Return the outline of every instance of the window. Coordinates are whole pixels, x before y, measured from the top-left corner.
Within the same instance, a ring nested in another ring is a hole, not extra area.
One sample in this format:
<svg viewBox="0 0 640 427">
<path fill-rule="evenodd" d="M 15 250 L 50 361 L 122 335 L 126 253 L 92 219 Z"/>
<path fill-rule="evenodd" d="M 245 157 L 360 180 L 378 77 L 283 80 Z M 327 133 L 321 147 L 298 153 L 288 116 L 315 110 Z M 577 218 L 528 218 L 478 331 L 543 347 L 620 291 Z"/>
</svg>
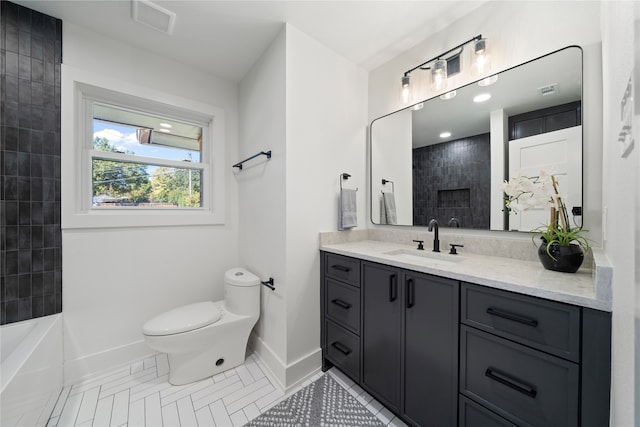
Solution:
<svg viewBox="0 0 640 427">
<path fill-rule="evenodd" d="M 203 206 L 202 193 L 207 190 L 201 177 L 208 174 L 208 165 L 202 162 L 202 143 L 203 129 L 201 125 L 158 116 L 101 103 L 93 102 L 93 129 L 90 154 L 91 158 L 91 171 L 92 207 L 121 207 L 150 209 L 159 208 L 199 208 Z"/>
<path fill-rule="evenodd" d="M 225 204 L 225 150 L 224 111 L 217 107 L 69 67 L 63 66 L 62 110 L 74 113 L 62 117 L 62 189 L 65 200 L 62 206 L 62 228 L 87 228 L 217 224 L 224 224 Z"/>
</svg>

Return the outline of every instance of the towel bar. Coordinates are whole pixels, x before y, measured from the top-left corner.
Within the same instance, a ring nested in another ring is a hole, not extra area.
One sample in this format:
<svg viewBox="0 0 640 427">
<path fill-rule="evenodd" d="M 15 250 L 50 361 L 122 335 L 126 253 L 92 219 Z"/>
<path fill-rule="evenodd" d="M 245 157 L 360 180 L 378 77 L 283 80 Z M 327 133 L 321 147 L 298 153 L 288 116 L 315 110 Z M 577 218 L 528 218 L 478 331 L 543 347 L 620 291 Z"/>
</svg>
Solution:
<svg viewBox="0 0 640 427">
<path fill-rule="evenodd" d="M 267 151 L 261 151 L 261 152 L 247 158 L 233 165 L 232 167 L 238 167 L 241 171 L 243 168 L 242 164 L 248 161 L 261 155 L 265 155 L 269 160 L 271 157 L 271 150 Z"/>
<path fill-rule="evenodd" d="M 351 176 L 350 174 L 346 173 L 342 173 L 339 175 L 340 187 L 341 191 L 343 189 L 342 185 L 342 181 L 344 180 L 348 180 Z M 356 186 L 355 190 L 358 191 L 358 189 Z"/>
</svg>

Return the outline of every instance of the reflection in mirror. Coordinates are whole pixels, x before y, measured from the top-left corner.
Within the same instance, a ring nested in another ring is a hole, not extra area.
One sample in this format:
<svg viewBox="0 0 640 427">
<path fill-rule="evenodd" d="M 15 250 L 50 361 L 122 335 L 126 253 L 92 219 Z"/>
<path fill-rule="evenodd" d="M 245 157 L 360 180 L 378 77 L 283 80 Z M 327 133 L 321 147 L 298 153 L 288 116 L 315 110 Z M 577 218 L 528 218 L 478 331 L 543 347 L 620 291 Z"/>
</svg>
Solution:
<svg viewBox="0 0 640 427">
<path fill-rule="evenodd" d="M 582 205 L 582 49 L 572 46 L 534 60 L 375 120 L 371 124 L 371 218 L 373 223 L 424 226 L 434 217 L 442 227 L 456 227 L 491 230 L 530 231 L 545 223 L 548 210 L 546 205 L 515 215 L 507 215 L 504 210 L 504 193 L 499 189 L 502 182 L 517 173 L 533 176 L 544 170 L 554 174 L 559 181 L 561 193 L 570 211 Z"/>
</svg>

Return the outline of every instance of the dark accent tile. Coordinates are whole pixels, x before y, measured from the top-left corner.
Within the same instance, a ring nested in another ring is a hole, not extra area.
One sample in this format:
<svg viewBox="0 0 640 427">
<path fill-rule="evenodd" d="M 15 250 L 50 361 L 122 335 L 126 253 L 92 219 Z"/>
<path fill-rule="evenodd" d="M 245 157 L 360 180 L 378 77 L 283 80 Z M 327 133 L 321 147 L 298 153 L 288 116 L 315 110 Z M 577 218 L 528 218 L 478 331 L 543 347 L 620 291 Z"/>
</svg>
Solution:
<svg viewBox="0 0 640 427">
<path fill-rule="evenodd" d="M 44 230 L 43 226 L 36 225 L 31 227 L 31 248 L 35 249 L 44 248 Z"/>
<path fill-rule="evenodd" d="M 47 248 L 52 248 L 56 246 L 56 226 L 54 225 L 45 225 L 44 228 L 44 247 Z"/>
<path fill-rule="evenodd" d="M 30 57 L 23 55 L 19 55 L 18 62 L 18 75 L 21 79 L 25 79 L 30 80 L 31 78 L 31 61 Z"/>
<path fill-rule="evenodd" d="M 31 36 L 31 57 L 37 59 L 42 60 L 43 58 L 43 46 L 42 37 L 34 32 Z"/>
<path fill-rule="evenodd" d="M 31 127 L 31 105 L 26 105 L 20 104 L 18 110 L 18 123 L 19 127 L 27 129 Z"/>
<path fill-rule="evenodd" d="M 32 105 L 36 106 L 41 107 L 43 106 L 43 102 L 44 96 L 43 87 L 42 83 L 38 82 L 32 82 L 31 85 L 31 101 Z"/>
<path fill-rule="evenodd" d="M 18 300 L 18 318 L 21 322 L 21 320 L 27 320 L 32 318 L 32 310 L 31 297 Z"/>
<path fill-rule="evenodd" d="M 47 39 L 54 41 L 56 37 L 56 19 L 53 17 L 44 14 L 43 21 L 43 36 Z"/>
<path fill-rule="evenodd" d="M 31 200 L 31 195 L 30 186 L 31 182 L 30 178 L 22 177 L 18 177 L 17 180 L 17 200 L 23 200 L 27 201 Z M 9 178 L 11 177 L 6 177 Z"/>
<path fill-rule="evenodd" d="M 42 200 L 51 202 L 56 200 L 56 196 L 55 179 L 51 179 L 43 178 L 42 183 Z"/>
<path fill-rule="evenodd" d="M 30 201 L 36 201 L 41 202 L 43 199 L 43 186 L 42 179 L 35 177 L 30 179 Z"/>
<path fill-rule="evenodd" d="M 7 25 L 5 35 L 5 44 L 4 48 L 9 52 L 15 54 L 19 54 L 19 33 L 18 29 L 14 26 Z"/>
<path fill-rule="evenodd" d="M 18 151 L 25 153 L 31 153 L 31 130 L 29 129 L 23 128 L 19 130 Z"/>
<path fill-rule="evenodd" d="M 31 20 L 32 10 L 28 8 L 24 7 L 19 7 L 19 17 L 18 24 L 20 31 L 24 31 L 31 32 Z"/>
<path fill-rule="evenodd" d="M 55 45 L 55 41 L 45 36 L 43 39 L 43 59 L 45 62 L 49 62 L 53 64 L 55 61 L 55 51 L 54 53 Z"/>
<path fill-rule="evenodd" d="M 42 154 L 34 154 L 39 152 L 38 150 L 34 150 L 33 140 L 31 146 L 32 150 L 32 154 L 30 156 L 30 169 L 32 177 L 42 177 Z"/>
<path fill-rule="evenodd" d="M 46 248 L 48 249 L 43 249 L 43 262 L 41 270 L 48 271 L 55 271 L 55 249 L 51 248 Z"/>
<path fill-rule="evenodd" d="M 62 269 L 62 251 L 61 247 L 57 247 L 54 249 L 55 255 L 55 271 L 61 271 Z"/>
<path fill-rule="evenodd" d="M 32 296 L 31 289 L 31 273 L 27 274 L 22 274 L 18 275 L 19 291 L 18 298 L 24 298 Z"/>
<path fill-rule="evenodd" d="M 18 176 L 27 177 L 31 176 L 31 161 L 29 152 L 18 152 L 16 158 L 17 156 L 17 167 L 18 165 L 17 172 Z"/>
<path fill-rule="evenodd" d="M 22 250 L 31 249 L 31 226 L 18 226 L 18 242 L 19 246 L 18 249 Z"/>
<path fill-rule="evenodd" d="M 19 204 L 19 226 L 31 226 L 31 203 L 28 201 L 24 202 L 20 201 Z M 30 244 L 30 238 L 28 243 Z M 20 247 L 23 248 L 23 246 Z"/>
<path fill-rule="evenodd" d="M 19 83 L 20 79 L 18 77 L 4 76 L 5 82 L 5 101 L 14 102 L 19 102 Z"/>
<path fill-rule="evenodd" d="M 55 155 L 55 132 L 43 132 L 43 153 L 47 155 Z M 43 160 L 43 176 L 52 176 L 53 166 L 53 161 L 49 158 L 52 156 L 46 156 Z M 49 168 L 50 172 L 46 172 L 45 168 Z"/>
<path fill-rule="evenodd" d="M 43 224 L 49 225 L 51 224 L 55 224 L 56 215 L 55 214 L 58 209 L 58 204 L 55 202 L 44 202 L 43 205 L 42 218 Z"/>
<path fill-rule="evenodd" d="M 4 197 L 5 201 L 10 200 L 18 200 L 18 177 L 6 176 L 4 178 Z"/>
<path fill-rule="evenodd" d="M 4 151 L 4 176 L 17 176 L 19 168 L 18 167 L 18 154 L 14 151 Z"/>
<path fill-rule="evenodd" d="M 43 117 L 44 111 L 50 111 L 37 106 L 33 105 L 31 107 L 31 129 L 41 131 L 44 125 L 43 121 Z"/>
<path fill-rule="evenodd" d="M 31 298 L 32 312 L 32 317 L 35 318 L 44 316 L 44 300 L 43 296 L 34 296 Z"/>
<path fill-rule="evenodd" d="M 18 242 L 19 244 L 18 235 L 18 226 L 13 225 L 5 226 L 5 250 L 17 250 L 19 247 Z"/>
<path fill-rule="evenodd" d="M 32 59 L 31 62 L 31 80 L 37 82 L 43 82 L 43 78 L 44 68 L 43 61 L 38 59 Z"/>
<path fill-rule="evenodd" d="M 55 308 L 56 299 L 54 294 L 49 294 L 51 295 L 46 295 L 43 297 L 44 307 L 44 315 L 48 315 L 56 313 Z"/>
<path fill-rule="evenodd" d="M 7 226 L 12 226 L 18 224 L 18 201 L 12 201 L 4 200 L 4 210 L 5 208 L 4 215 L 5 213 L 4 219 Z"/>
<path fill-rule="evenodd" d="M 31 265 L 32 267 L 31 258 L 31 250 L 18 250 L 18 274 L 26 274 L 31 272 Z"/>
<path fill-rule="evenodd" d="M 52 87 L 52 100 L 53 98 L 53 87 L 55 83 L 55 66 L 53 62 L 48 62 L 46 61 L 42 64 L 44 64 L 43 79 L 43 83 Z"/>
<path fill-rule="evenodd" d="M 37 36 L 38 36 L 42 37 L 43 33 L 43 19 L 45 15 L 41 13 L 33 11 L 32 14 L 31 28 L 32 32 L 32 37 Z"/>
<path fill-rule="evenodd" d="M 44 223 L 43 206 L 43 202 L 37 202 L 35 201 L 31 203 L 31 225 L 41 225 Z"/>
<path fill-rule="evenodd" d="M 31 259 L 31 272 L 42 272 L 46 267 L 47 261 L 45 257 L 45 252 L 48 250 L 42 249 L 36 249 L 32 250 Z"/>
<path fill-rule="evenodd" d="M 6 275 L 5 278 L 5 285 L 3 299 L 5 301 L 11 301 L 19 299 L 19 282 L 18 275 Z"/>
<path fill-rule="evenodd" d="M 39 130 L 43 130 L 46 132 L 56 132 L 56 126 L 57 118 L 55 109 L 46 108 L 42 110 L 41 117 L 42 123 Z"/>
<path fill-rule="evenodd" d="M 44 295 L 43 280 L 43 273 L 39 272 L 32 274 L 31 278 L 32 296 L 40 296 Z"/>
<path fill-rule="evenodd" d="M 55 313 L 61 313 L 62 311 L 62 294 L 60 293 L 56 293 L 55 296 Z"/>
<path fill-rule="evenodd" d="M 43 152 L 43 146 L 44 134 L 42 131 L 36 130 L 32 130 L 31 135 L 31 153 L 42 154 Z M 40 161 L 41 161 L 42 164 L 42 158 Z"/>
<path fill-rule="evenodd" d="M 63 271 L 59 270 L 55 272 L 54 277 L 54 293 L 58 295 L 62 295 L 62 272 Z"/>
<path fill-rule="evenodd" d="M 12 151 L 18 151 L 18 138 L 19 132 L 17 127 L 2 126 L 2 130 L 5 132 L 4 137 L 5 150 Z M 6 121 L 5 124 L 6 126 Z"/>
<path fill-rule="evenodd" d="M 54 181 L 55 201 L 57 202 L 61 202 L 61 180 L 59 179 L 55 179 Z"/>
<path fill-rule="evenodd" d="M 19 82 L 19 103 L 28 105 L 31 104 L 31 81 L 20 77 Z"/>
<path fill-rule="evenodd" d="M 16 322 L 19 320 L 18 311 L 18 300 L 12 300 L 14 301 L 9 301 L 5 302 L 6 322 L 7 323 L 11 323 Z"/>
<path fill-rule="evenodd" d="M 6 101 L 4 104 L 4 125 L 8 127 L 17 128 L 19 127 L 19 103 Z"/>
<path fill-rule="evenodd" d="M 42 273 L 43 287 L 43 295 L 53 295 L 55 292 L 55 272 L 51 271 L 47 272 L 46 271 Z"/>
<path fill-rule="evenodd" d="M 19 31 L 19 54 L 22 55 L 31 57 L 31 36 L 30 32 L 23 31 Z"/>
</svg>

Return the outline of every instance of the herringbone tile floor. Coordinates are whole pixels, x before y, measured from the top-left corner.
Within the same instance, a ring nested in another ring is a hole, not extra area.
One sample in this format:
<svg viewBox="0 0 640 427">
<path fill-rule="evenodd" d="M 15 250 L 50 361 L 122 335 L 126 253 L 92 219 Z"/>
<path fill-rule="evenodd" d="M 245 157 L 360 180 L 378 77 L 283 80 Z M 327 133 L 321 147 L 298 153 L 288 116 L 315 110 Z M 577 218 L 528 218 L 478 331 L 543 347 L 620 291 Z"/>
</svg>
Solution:
<svg viewBox="0 0 640 427">
<path fill-rule="evenodd" d="M 165 354 L 158 354 L 154 356 L 109 373 L 92 377 L 81 382 L 64 388 L 48 423 L 47 427 L 100 427 L 104 426 L 151 427 L 171 426 L 180 427 L 194 426 L 207 427 L 237 427 L 245 424 L 289 396 L 323 375 L 319 373 L 285 394 L 269 376 L 260 359 L 254 354 L 249 355 L 243 365 L 198 382 L 181 386 L 173 386 L 168 381 L 168 361 Z M 384 423 L 390 426 L 405 426 L 400 420 L 338 370 L 332 369 L 328 372 L 345 388 Z"/>
</svg>

